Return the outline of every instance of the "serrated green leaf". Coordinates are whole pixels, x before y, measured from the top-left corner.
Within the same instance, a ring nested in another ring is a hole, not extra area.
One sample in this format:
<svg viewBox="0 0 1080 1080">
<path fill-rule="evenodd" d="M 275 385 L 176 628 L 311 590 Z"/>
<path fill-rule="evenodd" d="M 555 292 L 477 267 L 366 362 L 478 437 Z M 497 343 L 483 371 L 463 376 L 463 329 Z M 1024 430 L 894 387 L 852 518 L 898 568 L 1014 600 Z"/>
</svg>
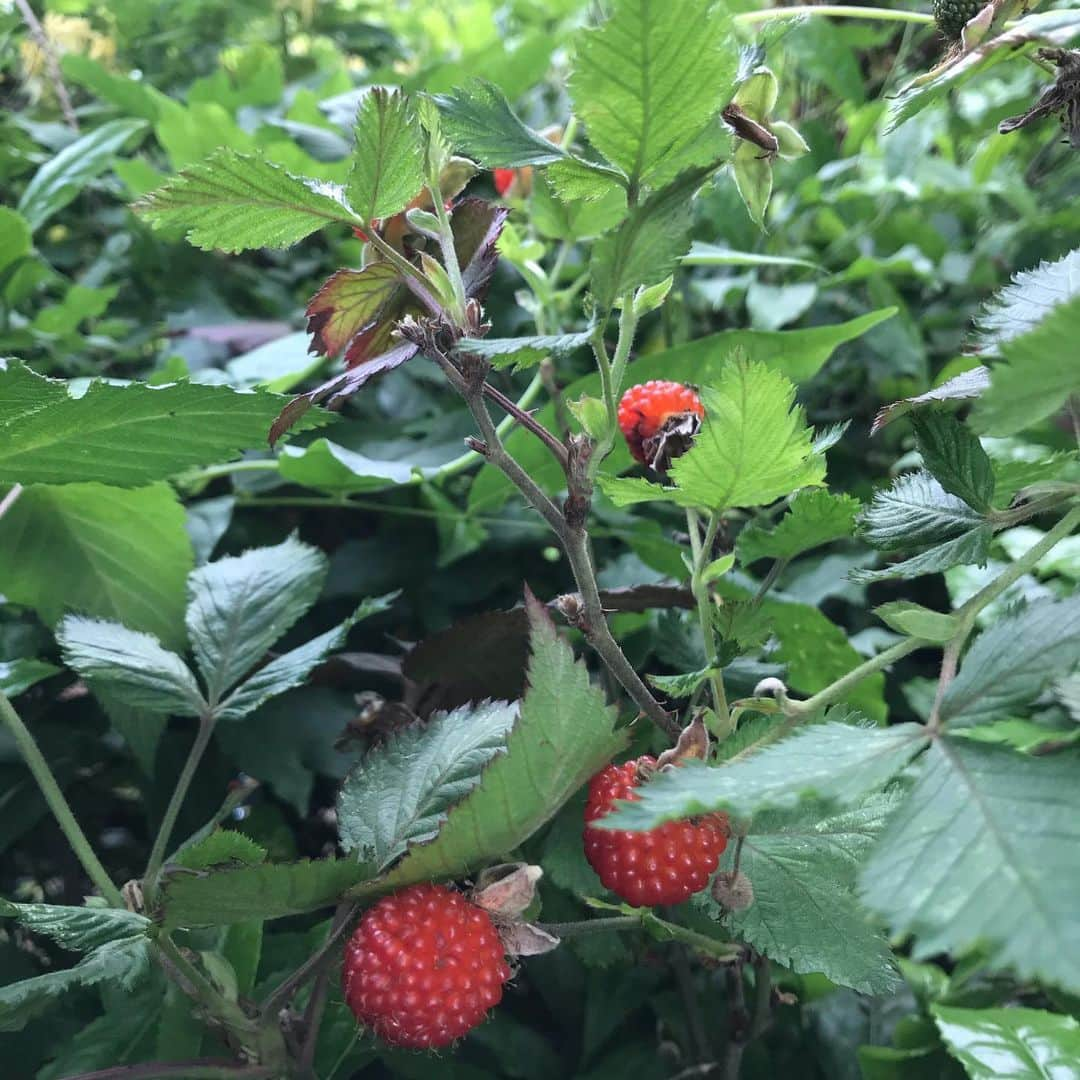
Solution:
<svg viewBox="0 0 1080 1080">
<path fill-rule="evenodd" d="M 433 95 L 440 110 L 444 131 L 455 149 L 473 158 L 485 167 L 519 167 L 557 162 L 566 157 L 565 151 L 529 128 L 515 115 L 501 90 L 486 80 L 473 78 L 463 87 L 458 87 L 450 93 Z"/>
<path fill-rule="evenodd" d="M 308 332 L 312 335 L 311 349 L 329 357 L 337 357 L 360 335 L 370 335 L 382 315 L 395 309 L 405 287 L 398 271 L 389 261 L 370 262 L 361 270 L 341 269 L 327 279 L 311 299 L 306 309 Z"/>
<path fill-rule="evenodd" d="M 258 865 L 266 859 L 267 851 L 244 834 L 230 829 L 217 829 L 204 838 L 180 849 L 172 859 L 173 864 L 192 870 L 204 870 L 211 867 L 237 863 L 248 865 Z"/>
<path fill-rule="evenodd" d="M 614 730 L 615 714 L 599 689 L 591 684 L 586 667 L 575 658 L 538 601 L 528 600 L 532 650 L 528 668 L 528 688 L 521 705 L 520 716 L 509 737 L 506 753 L 494 758 L 471 793 L 451 809 L 435 841 L 414 847 L 378 884 L 379 888 L 397 887 L 416 881 L 458 876 L 477 864 L 510 852 L 549 820 L 580 785 L 626 745 L 627 732 Z"/>
<path fill-rule="evenodd" d="M 70 484 L 59 487 L 36 485 L 26 488 L 0 520 L 0 590 L 10 601 L 32 607 L 49 626 L 70 610 L 107 618 L 155 635 L 167 646 L 183 645 L 183 584 L 192 563 L 191 542 L 185 530 L 185 514 L 173 491 L 163 483 L 131 491 L 95 484 Z"/>
<path fill-rule="evenodd" d="M 166 928 L 230 925 L 260 919 L 274 919 L 303 913 L 334 905 L 347 889 L 364 879 L 368 871 L 353 859 L 325 859 L 249 866 L 193 874 L 183 870 L 165 874 L 161 897 L 162 917 Z"/>
<path fill-rule="evenodd" d="M 978 512 L 985 513 L 991 509 L 995 481 L 991 461 L 978 439 L 968 428 L 953 417 L 939 412 L 928 411 L 917 414 L 912 421 L 918 447 L 925 467 L 937 480 L 945 491 L 958 497 Z"/>
<path fill-rule="evenodd" d="M 877 793 L 852 808 L 836 812 L 812 804 L 797 811 L 767 812 L 756 816 L 742 846 L 740 868 L 751 881 L 755 900 L 746 910 L 726 914 L 723 922 L 742 940 L 798 974 L 821 972 L 832 981 L 865 994 L 885 994 L 895 989 L 899 981 L 887 940 L 859 904 L 854 893 L 857 870 L 898 803 L 895 794 Z M 717 919 L 722 913 L 708 892 L 695 902 Z M 730 843 L 720 869 L 732 869 L 734 846 Z"/>
<path fill-rule="evenodd" d="M 1075 917 L 1075 897 L 1080 882 L 1074 853 L 1080 843 L 1080 786 L 1076 785 L 1077 753 L 1032 757 L 998 746 L 948 736 L 935 740 L 922 763 L 917 782 L 888 825 L 860 876 L 864 901 L 884 917 L 894 935 L 914 935 L 913 958 L 920 959 L 944 952 L 962 953 L 979 945 L 991 970 L 1011 969 L 1022 979 L 1038 979 L 1077 992 L 1080 980 L 1073 958 L 1080 950 L 1080 925 Z"/>
<path fill-rule="evenodd" d="M 1044 688 L 1056 678 L 1070 674 L 1080 665 L 1080 594 L 1060 601 L 1037 601 L 999 621 L 981 633 L 965 655 L 959 674 L 948 686 L 941 704 L 941 718 L 954 725 L 979 724 L 1010 717 L 1033 701 Z"/>
<path fill-rule="evenodd" d="M 590 266 L 593 293 L 601 308 L 609 309 L 618 298 L 640 287 L 657 284 L 673 273 L 688 250 L 692 200 L 697 190 L 709 174 L 707 169 L 690 169 L 632 210 L 614 231 L 602 237 L 593 245 Z"/>
<path fill-rule="evenodd" d="M 727 812 L 737 818 L 750 818 L 764 810 L 793 808 L 808 797 L 840 805 L 854 803 L 866 793 L 881 788 L 928 742 L 922 726 L 908 723 L 884 729 L 828 721 L 808 727 L 737 762 L 714 767 L 688 763 L 681 768 L 660 773 L 640 789 L 640 801 L 619 803 L 615 812 L 602 819 L 595 827 L 638 831 L 651 829 L 665 822 L 713 812 Z"/>
<path fill-rule="evenodd" d="M 891 628 L 906 635 L 940 643 L 946 642 L 955 635 L 957 628 L 957 621 L 954 616 L 933 611 L 914 602 L 901 600 L 883 604 L 874 609 L 874 613 Z"/>
<path fill-rule="evenodd" d="M 848 574 L 851 580 L 858 583 L 866 583 L 897 578 L 907 579 L 943 571 L 955 566 L 969 564 L 986 565 L 992 536 L 990 525 L 981 525 L 909 559 L 888 565 L 878 570 L 854 569 Z"/>
<path fill-rule="evenodd" d="M 409 727 L 365 756 L 344 781 L 338 797 L 337 812 L 341 846 L 361 861 L 372 863 L 381 872 L 412 844 L 429 842 L 437 836 L 448 812 L 479 784 L 483 770 L 498 754 L 505 753 L 508 736 L 518 716 L 518 703 L 486 701 L 435 715 L 422 726 Z"/>
<path fill-rule="evenodd" d="M 564 356 L 588 344 L 592 334 L 591 329 L 582 332 L 553 335 L 541 335 L 513 338 L 462 339 L 456 346 L 456 353 L 466 352 L 485 357 L 498 369 L 514 366 L 517 371 L 532 366 L 548 356 Z"/>
<path fill-rule="evenodd" d="M 195 677 L 180 656 L 164 648 L 153 635 L 131 630 L 118 623 L 68 615 L 57 625 L 56 636 L 66 665 L 79 673 L 95 688 L 99 687 L 117 701 L 129 707 L 180 716 L 203 716 L 207 707 Z"/>
<path fill-rule="evenodd" d="M 957 497 L 946 492 L 938 481 L 925 471 L 902 474 L 890 488 L 876 493 L 870 506 L 862 513 L 860 521 L 862 534 L 869 543 L 883 551 L 935 543 L 961 535 L 983 524 L 985 518 Z"/>
<path fill-rule="evenodd" d="M 1037 1009 L 1015 1007 L 990 1009 L 964 1008 L 935 1004 L 930 1008 L 948 1050 L 963 1066 L 970 1080 L 1054 1080 L 1059 1077 L 1063 1080 L 1075 1074 L 1080 1057 L 1080 1024 L 1071 1016 L 1060 1015 Z"/>
<path fill-rule="evenodd" d="M 651 685 L 673 698 L 686 698 L 692 696 L 718 669 L 711 667 L 707 667 L 698 671 L 675 675 L 648 675 L 647 680 Z"/>
<path fill-rule="evenodd" d="M 1077 354 L 1076 344 L 1080 331 L 1080 295 L 1054 308 L 1036 328 L 1000 345 L 1003 361 L 990 368 L 990 386 L 976 404 L 971 417 L 973 427 L 986 434 L 1001 436 L 1014 434 L 1037 423 L 1061 409 L 1070 395 L 1080 391 L 1080 361 Z"/>
<path fill-rule="evenodd" d="M 72 202 L 88 183 L 107 169 L 116 153 L 148 128 L 142 119 L 123 118 L 109 121 L 77 138 L 58 153 L 47 158 L 27 184 L 17 205 L 17 209 L 35 231 L 57 212 Z"/>
<path fill-rule="evenodd" d="M 983 351 L 996 351 L 1002 344 L 1034 329 L 1047 317 L 1056 306 L 1080 293 L 1080 249 L 1076 249 L 1054 262 L 1041 261 L 1036 268 L 1015 273 L 1010 284 L 999 290 L 976 321 L 980 331 L 979 339 Z"/>
<path fill-rule="evenodd" d="M 771 531 L 756 524 L 750 524 L 741 531 L 736 543 L 736 552 L 743 566 L 764 558 L 789 560 L 816 547 L 850 536 L 854 532 L 856 515 L 860 507 L 858 500 L 848 495 L 837 495 L 820 488 L 811 488 L 797 493 L 791 500 L 788 512 Z"/>
<path fill-rule="evenodd" d="M 888 405 L 878 411 L 871 428 L 871 434 L 875 434 L 894 419 L 906 414 L 920 405 L 944 401 L 962 401 L 979 397 L 989 385 L 989 369 L 984 366 L 976 366 L 944 382 L 923 394 L 903 399 Z"/>
<path fill-rule="evenodd" d="M 43 904 L 23 904 L 0 900 L 0 917 L 15 918 L 23 925 L 34 932 L 45 935 L 66 950 L 83 952 L 89 951 L 109 942 L 144 935 L 152 924 L 145 916 L 124 910 L 92 906 L 83 907 Z"/>
<path fill-rule="evenodd" d="M 291 536 L 278 545 L 250 550 L 239 556 L 222 558 L 198 568 L 189 576 L 186 622 L 191 645 L 211 701 L 216 704 L 225 692 L 244 676 L 317 600 L 326 577 L 328 562 L 323 552 Z"/>
<path fill-rule="evenodd" d="M 648 182 L 672 160 L 681 158 L 697 141 L 712 118 L 730 98 L 734 83 L 736 51 L 730 40 L 730 20 L 707 0 L 618 0 L 606 24 L 581 36 L 569 86 L 575 114 L 583 120 L 591 143 L 635 182 Z"/>
<path fill-rule="evenodd" d="M 262 157 L 242 154 L 224 147 L 199 164 L 192 165 L 135 204 L 134 208 L 155 227 L 183 228 L 189 242 L 203 249 L 235 253 L 250 249 L 288 247 L 328 224 L 338 222 L 359 226 L 365 223 L 345 204 L 336 188 L 294 176 Z"/>
<path fill-rule="evenodd" d="M 350 617 L 331 629 L 301 645 L 277 657 L 239 684 L 222 702 L 215 712 L 220 720 L 234 721 L 241 719 L 272 698 L 302 684 L 316 666 L 325 661 L 331 653 L 344 645 L 348 632 L 357 622 L 389 607 L 397 592 L 384 597 L 365 600 Z"/>
<path fill-rule="evenodd" d="M 17 363 L 0 372 L 0 483 L 51 483 L 99 482 L 122 487 L 135 487 L 170 477 L 187 468 L 230 460 L 243 449 L 264 444 L 267 428 L 281 407 L 282 399 L 265 393 L 240 393 L 228 387 L 182 383 L 156 388 L 139 382 L 122 387 L 94 379 L 79 397 L 72 397 L 65 382 L 40 376 Z"/>
<path fill-rule="evenodd" d="M 553 163 L 545 171 L 544 176 L 560 199 L 571 202 L 577 201 L 590 202 L 610 197 L 613 193 L 622 192 L 625 198 L 625 191 L 617 176 L 613 176 L 609 170 L 578 158 L 568 157 Z"/>
<path fill-rule="evenodd" d="M 346 185 L 346 193 L 350 203 L 365 221 L 386 218 L 399 213 L 422 189 L 425 182 L 422 132 L 406 94 L 375 86 L 361 100 L 356 119 L 353 162 Z"/>
</svg>

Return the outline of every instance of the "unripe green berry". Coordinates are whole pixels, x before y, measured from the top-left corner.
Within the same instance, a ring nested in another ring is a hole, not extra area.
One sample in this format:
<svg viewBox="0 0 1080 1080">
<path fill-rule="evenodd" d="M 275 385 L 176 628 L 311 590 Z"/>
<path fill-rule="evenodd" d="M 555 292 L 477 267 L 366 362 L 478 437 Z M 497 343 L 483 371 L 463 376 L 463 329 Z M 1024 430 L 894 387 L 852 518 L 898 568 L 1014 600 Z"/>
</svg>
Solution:
<svg viewBox="0 0 1080 1080">
<path fill-rule="evenodd" d="M 986 0 L 934 0 L 933 7 L 933 14 L 938 27 L 949 41 L 958 40 L 966 23 L 984 6 Z"/>
</svg>

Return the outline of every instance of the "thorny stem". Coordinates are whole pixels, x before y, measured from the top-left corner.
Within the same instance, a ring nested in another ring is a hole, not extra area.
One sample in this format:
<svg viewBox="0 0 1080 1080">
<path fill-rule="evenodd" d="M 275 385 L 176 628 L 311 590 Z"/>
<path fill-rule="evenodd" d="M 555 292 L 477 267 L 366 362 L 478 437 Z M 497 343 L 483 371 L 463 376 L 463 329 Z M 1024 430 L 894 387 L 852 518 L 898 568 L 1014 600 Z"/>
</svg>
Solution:
<svg viewBox="0 0 1080 1080">
<path fill-rule="evenodd" d="M 544 443 L 565 470 L 568 460 L 566 447 L 546 428 L 495 387 L 485 381 L 482 386 L 483 393 L 493 401 L 518 423 L 528 430 Z"/>
<path fill-rule="evenodd" d="M 712 602 L 708 583 L 703 580 L 704 569 L 708 564 L 719 521 L 719 514 L 711 513 L 703 542 L 700 533 L 700 518 L 695 510 L 687 508 L 686 517 L 691 546 L 692 560 L 691 590 L 695 598 L 707 668 L 715 669 L 718 662 L 715 634 L 712 617 Z M 717 727 L 712 733 L 719 741 L 727 738 L 733 731 L 721 672 L 713 670 L 708 678 L 717 720 Z"/>
<path fill-rule="evenodd" d="M 200 718 L 198 730 L 158 830 L 143 878 L 143 890 L 147 907 L 151 906 L 157 890 L 158 879 L 169 841 L 182 805 L 197 768 L 212 736 L 215 724 L 214 716 L 207 714 Z"/>
<path fill-rule="evenodd" d="M 113 908 L 125 908 L 121 894 L 95 853 L 73 813 L 35 739 L 5 695 L 0 691 L 0 717 L 6 725 L 64 835 L 91 881 Z"/>
</svg>

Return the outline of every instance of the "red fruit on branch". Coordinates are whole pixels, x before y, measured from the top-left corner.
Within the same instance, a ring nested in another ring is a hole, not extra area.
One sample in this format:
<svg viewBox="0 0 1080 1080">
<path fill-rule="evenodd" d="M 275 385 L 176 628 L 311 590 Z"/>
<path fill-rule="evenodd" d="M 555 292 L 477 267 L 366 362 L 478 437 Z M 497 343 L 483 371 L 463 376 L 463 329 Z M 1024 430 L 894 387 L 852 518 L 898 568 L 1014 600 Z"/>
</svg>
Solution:
<svg viewBox="0 0 1080 1080">
<path fill-rule="evenodd" d="M 591 779 L 585 813 L 584 847 L 586 858 L 605 887 L 635 907 L 678 904 L 705 888 L 727 844 L 728 836 L 725 819 L 720 815 L 710 815 L 697 821 L 670 822 L 646 832 L 613 831 L 594 828 L 589 825 L 610 813 L 616 800 L 637 801 L 642 774 L 651 771 L 657 764 L 652 757 L 647 756 L 619 765 L 610 765 Z"/>
<path fill-rule="evenodd" d="M 501 196 L 505 196 L 512 186 L 516 176 L 516 170 L 511 168 L 495 168 L 493 171 L 493 182 L 497 193 Z"/>
<path fill-rule="evenodd" d="M 364 914 L 346 947 L 343 968 L 343 984 L 346 1001 L 357 1018 L 388 1045 L 420 1049 L 447 1046 L 483 1021 L 489 1009 L 501 1001 L 503 984 L 511 974 L 498 933 L 487 913 L 448 887 L 425 883 L 410 886 L 380 900 Z"/>
<path fill-rule="evenodd" d="M 641 463 L 654 465 L 666 430 L 670 428 L 672 433 L 692 437 L 705 410 L 698 395 L 692 388 L 679 383 L 663 380 L 651 380 L 629 388 L 624 394 L 618 406 L 618 422 L 632 455 Z M 688 432 L 675 431 L 683 420 L 691 421 Z"/>
</svg>

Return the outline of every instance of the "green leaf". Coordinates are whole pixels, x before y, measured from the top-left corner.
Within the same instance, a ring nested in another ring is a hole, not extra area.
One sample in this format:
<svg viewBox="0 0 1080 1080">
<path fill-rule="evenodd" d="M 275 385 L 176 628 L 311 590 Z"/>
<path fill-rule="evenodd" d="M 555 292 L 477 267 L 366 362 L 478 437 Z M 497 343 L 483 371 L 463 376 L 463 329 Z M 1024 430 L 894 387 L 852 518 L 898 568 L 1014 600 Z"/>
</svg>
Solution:
<svg viewBox="0 0 1080 1080">
<path fill-rule="evenodd" d="M 33 932 L 43 934 L 66 950 L 83 952 L 92 950 L 104 944 L 145 934 L 151 925 L 150 920 L 136 913 L 115 909 L 93 906 L 79 907 L 58 905 L 13 903 L 0 899 L 0 917 L 15 918 Z"/>
<path fill-rule="evenodd" d="M 860 876 L 863 899 L 886 919 L 893 934 L 914 937 L 913 958 L 920 959 L 944 952 L 959 954 L 980 946 L 990 968 L 1010 968 L 1022 979 L 1038 979 L 1077 992 L 1080 980 L 1073 958 L 1080 953 L 1080 924 L 1075 917 L 1075 899 L 1080 882 L 1073 853 L 1080 842 L 1080 787 L 1076 783 L 1077 755 L 1071 752 L 1037 759 L 994 745 L 947 737 L 936 739 L 923 762 L 917 782 L 889 824 Z"/>
<path fill-rule="evenodd" d="M 1036 328 L 1000 345 L 1003 362 L 992 365 L 990 372 L 990 386 L 978 401 L 972 414 L 971 423 L 978 431 L 995 436 L 1011 435 L 1035 424 L 1060 410 L 1070 395 L 1080 390 L 1080 372 L 1076 359 L 1076 344 L 1080 331 L 1080 295 L 1055 307 Z"/>
<path fill-rule="evenodd" d="M 741 849 L 740 867 L 754 889 L 754 902 L 743 911 L 728 913 L 723 920 L 738 937 L 773 960 L 799 974 L 820 972 L 834 982 L 865 994 L 886 994 L 898 985 L 895 963 L 884 935 L 870 921 L 854 895 L 857 870 L 898 803 L 895 795 L 879 793 L 848 809 L 837 812 L 812 804 L 797 811 L 767 812 L 755 816 Z M 706 892 L 697 903 L 718 918 L 721 913 L 716 904 Z M 734 845 L 730 843 L 720 869 L 732 869 Z"/>
<path fill-rule="evenodd" d="M 63 1080 L 95 1070 L 113 1067 L 137 1060 L 140 1046 L 145 1045 L 162 1018 L 161 1011 L 148 999 L 144 1007 L 129 1009 L 112 1009 L 85 1025 L 61 1045 L 50 1047 L 50 1063 L 38 1071 L 34 1080 Z M 193 1014 L 190 999 L 176 991 L 181 996 L 188 1016 Z M 65 59 L 74 58 L 77 54 L 66 54 Z"/>
<path fill-rule="evenodd" d="M 675 675 L 647 675 L 647 681 L 663 693 L 674 698 L 687 698 L 692 696 L 718 669 L 714 667 L 707 667 L 697 671 Z"/>
<path fill-rule="evenodd" d="M 944 382 L 923 394 L 903 399 L 885 406 L 876 414 L 870 433 L 875 434 L 893 420 L 924 404 L 945 401 L 963 401 L 978 397 L 988 388 L 990 379 L 989 369 L 984 366 L 976 366 Z"/>
<path fill-rule="evenodd" d="M 568 202 L 592 202 L 621 194 L 625 205 L 625 190 L 617 174 L 613 175 L 609 169 L 575 157 L 566 157 L 550 165 L 544 172 L 544 177 L 559 198 Z"/>
<path fill-rule="evenodd" d="M 448 94 L 433 95 L 440 111 L 444 131 L 454 148 L 474 159 L 487 168 L 541 165 L 559 161 L 567 156 L 564 150 L 530 129 L 514 114 L 502 91 L 490 82 L 476 78 Z"/>
<path fill-rule="evenodd" d="M 548 182 L 547 174 L 534 176 L 530 203 L 531 221 L 540 236 L 551 239 L 578 241 L 606 233 L 623 221 L 627 214 L 626 190 L 619 185 L 613 185 L 601 196 L 587 200 L 582 199 L 570 200 L 556 193 Z M 520 267 L 524 273 L 530 268 L 526 265 Z"/>
<path fill-rule="evenodd" d="M 816 374 L 839 346 L 860 336 L 896 314 L 896 308 L 884 308 L 843 323 L 794 331 L 724 331 L 674 348 L 640 356 L 634 363 L 634 378 L 640 381 L 657 378 L 707 385 L 721 377 L 731 362 L 732 353 L 742 352 L 751 361 L 757 361 L 781 373 L 794 382 L 803 382 Z M 565 484 L 565 476 L 559 465 L 529 432 L 518 430 L 507 436 L 506 447 L 528 473 L 548 491 L 559 491 Z M 487 511 L 502 504 L 514 488 L 497 469 L 485 469 L 477 478 L 470 493 L 470 510 Z M 572 382 L 564 391 L 566 399 L 602 394 L 599 375 L 594 373 Z M 618 473 L 634 464 L 621 440 L 605 463 L 605 472 Z M 538 420 L 551 430 L 557 429 L 554 406 L 548 405 L 536 414 Z"/>
<path fill-rule="evenodd" d="M 514 338 L 461 339 L 456 346 L 456 352 L 476 354 L 490 360 L 497 370 L 514 365 L 516 371 L 532 366 L 549 356 L 557 357 L 566 355 L 588 344 L 592 334 L 592 329 L 580 332 L 552 335 L 542 335 Z"/>
<path fill-rule="evenodd" d="M 154 636 L 131 630 L 118 623 L 68 615 L 57 625 L 56 636 L 66 665 L 87 679 L 94 688 L 100 687 L 121 703 L 130 707 L 180 716 L 201 716 L 206 712 L 206 706 L 195 677 L 179 655 L 163 648 Z"/>
<path fill-rule="evenodd" d="M 1069 674 L 1080 665 L 1080 594 L 1060 601 L 1037 601 L 997 622 L 980 634 L 965 656 L 960 672 L 947 689 L 941 703 L 941 717 L 955 725 L 979 724 L 1011 717 L 1031 703 L 1051 681 Z"/>
<path fill-rule="evenodd" d="M 80 396 L 72 396 L 65 382 L 39 376 L 18 363 L 0 371 L 0 483 L 39 483 L 62 484 L 96 482 L 122 487 L 136 487 L 177 474 L 187 468 L 221 462 L 236 457 L 242 449 L 265 444 L 267 427 L 281 409 L 282 399 L 265 393 L 240 393 L 228 387 L 183 383 L 154 388 L 142 382 L 119 386 L 95 379 Z"/>
<path fill-rule="evenodd" d="M 946 492 L 938 481 L 926 472 L 904 473 L 890 488 L 876 493 L 871 504 L 861 515 L 861 531 L 868 542 L 880 549 L 889 550 L 933 543 L 957 536 L 983 524 L 985 519 L 962 500 Z"/>
<path fill-rule="evenodd" d="M 932 573 L 937 573 L 958 565 L 973 564 L 985 566 L 988 558 L 992 532 L 990 525 L 981 525 L 911 558 L 877 570 L 855 569 L 848 573 L 851 580 L 858 583 L 866 583 L 897 578 L 909 579 Z"/>
<path fill-rule="evenodd" d="M 436 466 L 421 468 L 405 460 L 376 460 L 326 439 L 318 439 L 301 449 L 294 447 L 285 447 L 279 461 L 279 470 L 283 478 L 310 488 L 339 494 L 381 491 L 398 485 L 415 483 L 418 475 L 424 477 L 439 472 Z"/>
<path fill-rule="evenodd" d="M 700 814 L 725 811 L 742 820 L 765 810 L 793 808 L 808 797 L 843 805 L 858 801 L 864 794 L 884 786 L 928 742 L 922 726 L 908 723 L 883 729 L 828 721 L 810 726 L 739 761 L 715 767 L 689 763 L 678 769 L 659 773 L 640 789 L 640 801 L 622 803 L 595 827 L 640 831 Z"/>
<path fill-rule="evenodd" d="M 203 162 L 192 165 L 133 206 L 156 228 L 183 228 L 189 242 L 202 249 L 235 253 L 249 249 L 288 247 L 328 224 L 341 222 L 352 225 L 364 224 L 344 202 L 335 188 L 296 177 L 259 156 L 241 154 L 222 147 Z"/>
<path fill-rule="evenodd" d="M 737 266 L 783 268 L 791 267 L 822 271 L 820 264 L 805 259 L 750 252 L 736 251 L 722 245 L 698 241 L 694 241 L 689 254 L 682 259 L 682 266 Z"/>
<path fill-rule="evenodd" d="M 390 262 L 376 261 L 357 271 L 346 269 L 336 271 L 319 289 L 311 299 L 306 310 L 308 332 L 312 335 L 311 350 L 335 358 L 358 336 L 370 334 L 382 315 L 390 309 L 404 287 L 398 270 Z"/>
<path fill-rule="evenodd" d="M 152 123 L 158 118 L 160 98 L 164 96 L 147 79 L 138 79 L 112 73 L 102 64 L 89 56 L 74 52 L 65 52 L 61 58 L 61 69 L 64 76 L 120 110 L 126 115 L 139 118 Z"/>
<path fill-rule="evenodd" d="M 811 488 L 798 492 L 791 500 L 788 513 L 771 530 L 754 523 L 747 526 L 738 535 L 736 550 L 740 563 L 745 566 L 764 558 L 790 560 L 811 549 L 851 536 L 855 527 L 855 518 L 860 506 L 858 500 L 848 495 L 835 495 L 822 488 Z"/>
<path fill-rule="evenodd" d="M 518 716 L 518 703 L 486 701 L 432 716 L 424 725 L 408 728 L 367 754 L 345 779 L 336 804 L 341 847 L 362 862 L 372 863 L 380 873 L 412 845 L 435 840 L 449 810 L 477 787 L 483 771 L 499 753 L 505 753 L 507 738 Z"/>
<path fill-rule="evenodd" d="M 1011 283 L 999 291 L 976 321 L 980 330 L 979 338 L 982 352 L 997 351 L 1002 344 L 1035 329 L 1052 311 L 1056 306 L 1080 294 L 1080 249 L 1076 249 L 1054 262 L 1041 261 L 1035 269 L 1019 272 L 1013 276 Z"/>
<path fill-rule="evenodd" d="M 765 215 L 773 188 L 773 168 L 771 160 L 753 142 L 739 139 L 732 161 L 732 174 L 739 194 L 752 221 L 761 229 L 765 230 Z"/>
<path fill-rule="evenodd" d="M 365 600 L 350 617 L 330 630 L 279 656 L 258 670 L 229 694 L 217 709 L 217 716 L 223 720 L 239 720 L 272 698 L 302 684 L 314 668 L 325 661 L 331 653 L 343 646 L 349 631 L 355 623 L 387 608 L 397 594 L 393 593 L 383 597 Z"/>
<path fill-rule="evenodd" d="M 949 1051 L 962 1065 L 971 1080 L 1053 1080 L 1058 1077 L 1065 1078 L 1074 1073 L 1080 1057 L 1080 1025 L 1074 1017 L 1055 1014 L 1043 1010 L 1017 1007 L 987 1009 L 963 1008 L 934 1004 L 931 1011 Z"/>
<path fill-rule="evenodd" d="M 888 134 L 905 121 L 968 81 L 971 77 L 1015 56 L 1017 49 L 1029 42 L 1037 41 L 1050 45 L 1068 46 L 1076 35 L 1080 14 L 1074 8 L 1031 14 L 1019 19 L 1008 29 L 968 52 L 964 52 L 908 85 L 892 100 L 884 134 Z"/>
<path fill-rule="evenodd" d="M 116 153 L 148 129 L 144 120 L 127 118 L 110 121 L 81 136 L 43 164 L 29 181 L 16 207 L 35 231 L 57 212 L 72 202 L 89 183 L 107 169 Z"/>
<path fill-rule="evenodd" d="M 978 439 L 966 426 L 954 418 L 943 413 L 926 411 L 915 416 L 913 422 L 917 445 L 925 467 L 938 481 L 945 491 L 958 497 L 978 512 L 985 513 L 991 509 L 995 481 L 991 461 Z"/>
<path fill-rule="evenodd" d="M 593 245 L 590 266 L 593 293 L 600 307 L 608 310 L 619 297 L 639 287 L 657 284 L 673 273 L 688 250 L 692 200 L 697 190 L 709 174 L 708 169 L 691 169 L 683 173 L 674 181 L 631 210 L 615 231 L 602 237 Z"/>
<path fill-rule="evenodd" d="M 355 859 L 330 859 L 272 864 L 267 863 L 195 874 L 184 871 L 166 873 L 161 902 L 164 924 L 167 929 L 178 927 L 222 926 L 300 914 L 334 905 L 348 888 L 363 880 L 366 871 Z"/>
<path fill-rule="evenodd" d="M 59 668 L 52 664 L 31 658 L 20 658 L 10 661 L 0 661 L 0 692 L 11 699 L 25 692 L 37 683 L 59 672 Z"/>
<path fill-rule="evenodd" d="M 528 688 L 521 705 L 520 716 L 509 737 L 506 752 L 493 759 L 470 794 L 451 809 L 436 839 L 427 844 L 414 846 L 377 886 L 388 889 L 417 881 L 459 876 L 478 864 L 510 852 L 548 821 L 582 784 L 626 745 L 627 732 L 614 730 L 615 713 L 599 689 L 591 684 L 586 666 L 574 660 L 571 648 L 559 637 L 549 616 L 534 598 L 526 598 L 531 630 L 531 656 L 528 667 Z"/>
<path fill-rule="evenodd" d="M 947 642 L 955 635 L 957 628 L 957 620 L 953 615 L 936 612 L 911 601 L 900 600 L 887 603 L 874 609 L 874 613 L 891 628 L 903 634 L 939 643 Z"/>
<path fill-rule="evenodd" d="M 346 193 L 351 204 L 365 221 L 386 218 L 398 213 L 421 192 L 425 184 L 422 132 L 406 94 L 375 86 L 361 100 L 357 115 L 352 165 L 346 185 Z"/>
<path fill-rule="evenodd" d="M 37 485 L 26 488 L 0 521 L 0 590 L 10 602 L 28 605 L 50 626 L 69 610 L 110 619 L 157 636 L 167 646 L 183 645 L 184 582 L 192 563 L 191 542 L 185 530 L 185 514 L 174 493 L 164 483 L 129 491 L 97 484 L 70 484 L 59 487 Z"/>
<path fill-rule="evenodd" d="M 679 160 L 694 146 L 715 114 L 729 101 L 734 84 L 736 51 L 730 39 L 730 20 L 707 0 L 617 0 L 610 19 L 599 28 L 582 34 L 569 86 L 575 114 L 584 121 L 591 144 L 636 182 L 655 183 L 670 162 Z"/>
<path fill-rule="evenodd" d="M 220 559 L 194 570 L 188 581 L 187 627 L 191 645 L 212 702 L 216 704 L 225 692 L 244 676 L 317 600 L 326 577 L 328 562 L 323 552 L 291 536 L 278 545 L 250 550 L 239 556 Z"/>
<path fill-rule="evenodd" d="M 217 829 L 201 840 L 181 847 L 170 860 L 173 864 L 192 870 L 203 870 L 211 867 L 234 863 L 249 865 L 259 865 L 266 860 L 267 851 L 244 834 L 230 829 Z"/>
</svg>

